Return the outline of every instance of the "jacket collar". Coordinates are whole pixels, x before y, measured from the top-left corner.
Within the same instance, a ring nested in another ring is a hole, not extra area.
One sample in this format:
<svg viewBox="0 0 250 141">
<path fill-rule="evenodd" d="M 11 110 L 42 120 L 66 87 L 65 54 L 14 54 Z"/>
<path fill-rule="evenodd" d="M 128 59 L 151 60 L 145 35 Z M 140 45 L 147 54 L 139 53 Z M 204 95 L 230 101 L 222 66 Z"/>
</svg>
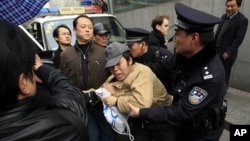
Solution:
<svg viewBox="0 0 250 141">
<path fill-rule="evenodd" d="M 187 70 L 196 68 L 207 62 L 216 55 L 216 52 L 213 46 L 212 45 L 214 44 L 211 44 L 205 47 L 198 53 L 192 57 L 191 58 L 187 58 L 181 55 L 178 55 L 176 56 L 175 69 L 178 68 L 182 70 Z"/>
<path fill-rule="evenodd" d="M 165 40 L 164 36 L 161 32 L 157 30 L 153 30 L 152 33 L 156 36 L 160 43 L 161 44 L 165 44 Z"/>
</svg>

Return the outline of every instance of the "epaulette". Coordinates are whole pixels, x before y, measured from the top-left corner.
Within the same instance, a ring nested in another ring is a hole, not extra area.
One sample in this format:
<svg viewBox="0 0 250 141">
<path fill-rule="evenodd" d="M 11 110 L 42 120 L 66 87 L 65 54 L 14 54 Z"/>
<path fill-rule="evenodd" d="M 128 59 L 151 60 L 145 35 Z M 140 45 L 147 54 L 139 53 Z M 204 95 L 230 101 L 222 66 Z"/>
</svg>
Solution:
<svg viewBox="0 0 250 141">
<path fill-rule="evenodd" d="M 208 66 L 204 66 L 202 69 L 202 73 L 204 81 L 205 80 L 214 78 L 213 77 L 213 75 L 211 71 L 210 71 Z"/>
</svg>

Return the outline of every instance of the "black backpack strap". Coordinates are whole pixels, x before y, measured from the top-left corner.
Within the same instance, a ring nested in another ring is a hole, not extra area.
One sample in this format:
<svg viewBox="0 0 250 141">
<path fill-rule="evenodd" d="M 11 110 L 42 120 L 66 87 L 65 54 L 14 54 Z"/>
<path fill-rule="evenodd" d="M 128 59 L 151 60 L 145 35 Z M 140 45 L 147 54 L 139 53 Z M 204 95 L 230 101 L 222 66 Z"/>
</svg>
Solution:
<svg viewBox="0 0 250 141">
<path fill-rule="evenodd" d="M 66 119 L 71 123 L 72 123 L 75 128 L 79 131 L 80 131 L 81 135 L 81 139 L 82 141 L 86 141 L 90 140 L 88 138 L 88 134 L 84 123 L 82 124 L 78 124 L 83 122 L 81 120 L 81 119 L 75 115 L 72 111 L 64 109 L 60 109 L 59 108 L 52 110 L 56 112 L 59 114 L 64 118 Z"/>
</svg>

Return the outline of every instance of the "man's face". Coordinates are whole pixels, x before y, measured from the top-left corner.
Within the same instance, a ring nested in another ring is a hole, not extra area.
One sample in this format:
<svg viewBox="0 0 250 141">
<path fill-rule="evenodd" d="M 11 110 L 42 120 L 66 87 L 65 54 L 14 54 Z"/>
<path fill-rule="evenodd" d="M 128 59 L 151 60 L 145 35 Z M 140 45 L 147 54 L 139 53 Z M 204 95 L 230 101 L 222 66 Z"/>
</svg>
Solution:
<svg viewBox="0 0 250 141">
<path fill-rule="evenodd" d="M 232 15 L 236 12 L 239 11 L 240 7 L 237 5 L 236 0 L 231 0 L 233 1 L 228 1 L 226 4 L 226 11 L 227 15 Z"/>
<path fill-rule="evenodd" d="M 135 58 L 140 57 L 142 54 L 143 56 L 143 43 L 141 42 L 134 42 L 136 43 L 131 43 L 133 44 L 129 45 L 130 54 Z"/>
<path fill-rule="evenodd" d="M 177 55 L 178 54 L 180 54 L 184 56 L 188 56 L 189 54 L 193 52 L 192 43 L 192 35 L 188 34 L 184 30 L 178 29 L 175 32 L 174 41 Z"/>
<path fill-rule="evenodd" d="M 94 38 L 93 39 L 96 44 L 103 47 L 106 47 L 108 43 L 109 36 L 106 32 L 105 34 L 98 34 L 94 35 Z"/>
<path fill-rule="evenodd" d="M 58 41 L 59 45 L 69 46 L 71 44 L 71 40 L 72 38 L 70 32 L 67 28 L 62 27 L 58 29 L 58 37 L 55 37 L 55 40 Z"/>
<path fill-rule="evenodd" d="M 169 28 L 169 23 L 168 19 L 164 18 L 163 23 L 160 25 L 156 25 L 156 29 L 159 30 L 165 37 L 167 35 Z"/>
<path fill-rule="evenodd" d="M 91 39 L 92 41 L 93 35 L 93 25 L 91 21 L 87 18 L 82 17 L 78 19 L 76 27 L 74 30 L 75 33 L 78 41 L 81 44 L 88 43 Z"/>
<path fill-rule="evenodd" d="M 122 57 L 119 62 L 119 63 L 112 67 L 110 67 L 110 71 L 115 77 L 118 81 L 122 81 L 126 79 L 130 72 L 131 70 L 132 62 L 131 58 L 128 62 L 124 57 Z"/>
</svg>

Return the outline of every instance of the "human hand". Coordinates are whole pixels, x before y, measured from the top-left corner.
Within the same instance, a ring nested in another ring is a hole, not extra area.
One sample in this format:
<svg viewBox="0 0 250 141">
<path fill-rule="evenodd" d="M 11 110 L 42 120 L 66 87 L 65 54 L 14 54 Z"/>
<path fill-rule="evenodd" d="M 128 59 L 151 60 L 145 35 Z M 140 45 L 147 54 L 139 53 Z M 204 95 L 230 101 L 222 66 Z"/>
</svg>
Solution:
<svg viewBox="0 0 250 141">
<path fill-rule="evenodd" d="M 39 67 L 43 65 L 43 63 L 39 56 L 36 54 L 35 55 L 35 59 L 34 70 L 37 71 Z"/>
<path fill-rule="evenodd" d="M 110 95 L 112 96 L 108 96 L 104 97 L 103 101 L 106 105 L 111 106 L 117 105 L 116 104 L 118 98 L 114 96 Z"/>
<path fill-rule="evenodd" d="M 88 106 L 93 106 L 100 102 L 100 100 L 96 94 L 95 91 L 91 91 L 93 92 L 84 93 L 84 98 L 87 105 Z"/>
<path fill-rule="evenodd" d="M 138 117 L 139 117 L 139 114 L 140 108 L 134 106 L 130 103 L 128 103 L 128 105 L 131 111 L 130 112 L 128 115 L 131 117 L 135 117 L 133 118 Z"/>
<path fill-rule="evenodd" d="M 35 81 L 39 83 L 43 83 L 41 79 L 35 74 L 34 73 L 35 79 Z"/>
<path fill-rule="evenodd" d="M 111 84 L 108 84 L 104 85 L 103 89 L 104 88 L 108 91 L 109 91 L 111 95 L 114 95 L 115 94 L 115 90 L 113 85 Z"/>
<path fill-rule="evenodd" d="M 224 60 L 227 60 L 229 58 L 229 54 L 225 52 L 223 55 Z"/>
</svg>

